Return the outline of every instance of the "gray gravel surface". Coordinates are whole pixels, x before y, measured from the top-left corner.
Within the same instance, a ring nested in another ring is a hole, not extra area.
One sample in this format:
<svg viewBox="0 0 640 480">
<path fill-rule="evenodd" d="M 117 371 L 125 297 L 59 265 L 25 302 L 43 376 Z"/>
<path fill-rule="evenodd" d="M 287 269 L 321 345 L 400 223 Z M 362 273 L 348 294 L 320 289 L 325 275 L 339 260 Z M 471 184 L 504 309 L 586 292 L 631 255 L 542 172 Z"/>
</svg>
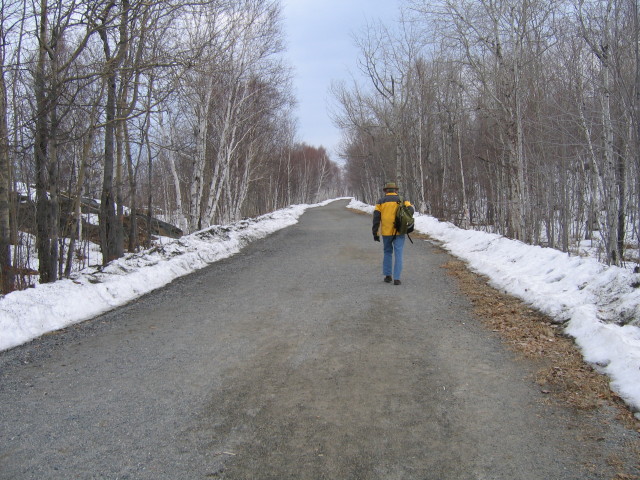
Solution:
<svg viewBox="0 0 640 480">
<path fill-rule="evenodd" d="M 603 426 L 604 411 L 587 416 L 547 402 L 531 379 L 532 367 L 509 351 L 472 317 L 470 305 L 440 267 L 449 257 L 426 242 L 407 243 L 403 286 L 382 283 L 380 245 L 371 241 L 370 217 L 345 210 L 345 200 L 305 212 L 299 223 L 251 245 L 235 257 L 221 261 L 115 311 L 0 354 L 0 479 L 207 479 L 567 479 L 612 478 L 611 454 L 623 452 L 626 433 L 614 420 Z"/>
</svg>

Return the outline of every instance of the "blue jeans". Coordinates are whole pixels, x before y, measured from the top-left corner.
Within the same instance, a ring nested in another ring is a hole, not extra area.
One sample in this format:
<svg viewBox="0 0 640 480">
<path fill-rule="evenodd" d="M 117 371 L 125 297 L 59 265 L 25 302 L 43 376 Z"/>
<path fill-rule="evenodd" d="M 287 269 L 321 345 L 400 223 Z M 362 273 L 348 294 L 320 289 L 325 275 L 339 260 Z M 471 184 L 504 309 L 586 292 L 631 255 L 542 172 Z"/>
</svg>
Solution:
<svg viewBox="0 0 640 480">
<path fill-rule="evenodd" d="M 405 235 L 397 235 L 394 240 L 394 236 L 382 236 L 384 253 L 383 262 L 383 276 L 391 276 L 393 271 L 393 276 L 394 280 L 399 280 L 400 278 L 403 266 L 403 249 L 405 241 Z M 392 260 L 395 253 L 395 264 Z"/>
</svg>

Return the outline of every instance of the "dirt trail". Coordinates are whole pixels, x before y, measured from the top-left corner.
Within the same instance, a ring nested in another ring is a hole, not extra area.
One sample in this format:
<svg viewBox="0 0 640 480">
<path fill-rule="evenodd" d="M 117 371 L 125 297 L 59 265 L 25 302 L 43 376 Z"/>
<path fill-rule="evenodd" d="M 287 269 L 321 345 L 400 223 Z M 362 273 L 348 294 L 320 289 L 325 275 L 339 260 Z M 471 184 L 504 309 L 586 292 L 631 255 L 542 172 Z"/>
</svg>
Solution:
<svg viewBox="0 0 640 480">
<path fill-rule="evenodd" d="M 402 286 L 383 284 L 380 269 L 381 247 L 370 238 L 370 217 L 347 211 L 345 200 L 308 211 L 297 224 L 252 245 L 238 255 L 185 278 L 126 307 L 0 355 L 0 478 L 263 479 L 600 479 L 633 478 L 638 474 L 637 456 L 628 447 L 638 434 L 621 426 L 604 407 L 588 414 L 551 401 L 535 381 L 535 366 L 506 348 L 497 335 L 474 318 L 471 304 L 441 267 L 451 259 L 423 240 L 407 246 Z"/>
</svg>

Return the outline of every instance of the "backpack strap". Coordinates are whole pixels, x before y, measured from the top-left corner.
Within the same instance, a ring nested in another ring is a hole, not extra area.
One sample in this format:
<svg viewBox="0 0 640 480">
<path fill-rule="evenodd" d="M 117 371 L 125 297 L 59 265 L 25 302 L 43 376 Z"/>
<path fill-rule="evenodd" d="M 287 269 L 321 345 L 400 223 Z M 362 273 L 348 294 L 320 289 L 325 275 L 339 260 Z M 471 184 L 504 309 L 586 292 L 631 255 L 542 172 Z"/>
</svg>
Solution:
<svg viewBox="0 0 640 480">
<path fill-rule="evenodd" d="M 392 243 L 394 242 L 397 236 L 398 231 L 397 230 L 395 222 L 395 216 L 394 218 L 394 234 L 392 239 Z M 402 198 L 398 193 L 398 202 L 397 200 L 398 208 L 404 203 L 404 202 Z M 397 215 L 397 209 L 396 211 L 396 217 Z"/>
</svg>

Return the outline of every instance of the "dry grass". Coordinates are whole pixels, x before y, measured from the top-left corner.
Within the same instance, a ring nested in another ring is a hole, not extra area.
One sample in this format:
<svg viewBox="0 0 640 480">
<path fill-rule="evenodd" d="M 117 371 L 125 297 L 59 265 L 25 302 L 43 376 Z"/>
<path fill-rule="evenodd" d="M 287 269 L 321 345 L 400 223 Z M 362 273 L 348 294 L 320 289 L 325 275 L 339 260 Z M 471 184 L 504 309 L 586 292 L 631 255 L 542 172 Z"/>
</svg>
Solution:
<svg viewBox="0 0 640 480">
<path fill-rule="evenodd" d="M 640 423 L 620 398 L 609 387 L 609 380 L 585 363 L 579 350 L 572 339 L 563 333 L 562 327 L 551 322 L 549 318 L 515 298 L 503 293 L 488 285 L 487 279 L 470 271 L 464 262 L 452 259 L 443 266 L 451 276 L 456 278 L 462 291 L 471 299 L 475 313 L 489 329 L 497 333 L 512 350 L 533 361 L 538 367 L 534 378 L 542 393 L 549 394 L 549 399 L 557 399 L 581 410 L 590 410 L 605 405 L 613 407 L 618 413 L 618 419 L 626 427 L 640 433 Z M 606 462 L 618 472 L 611 480 L 639 480 L 640 476 L 629 471 L 637 472 L 640 467 L 640 441 L 637 437 L 629 442 L 619 456 L 613 453 Z M 621 457 L 628 458 L 631 451 L 631 471 Z"/>
<path fill-rule="evenodd" d="M 506 344 L 512 349 L 528 358 L 536 360 L 539 366 L 535 379 L 542 392 L 559 398 L 576 408 L 586 410 L 597 408 L 605 403 L 614 407 L 618 410 L 620 418 L 627 427 L 640 432 L 640 423 L 616 393 L 610 390 L 608 378 L 597 372 L 583 360 L 582 355 L 572 339 L 563 333 L 562 327 L 552 323 L 549 318 L 515 298 L 500 292 L 488 284 L 485 278 L 470 271 L 464 262 L 453 259 L 443 266 L 449 274 L 457 279 L 461 289 L 472 300 L 475 314 L 493 331 L 499 334 Z"/>
</svg>

